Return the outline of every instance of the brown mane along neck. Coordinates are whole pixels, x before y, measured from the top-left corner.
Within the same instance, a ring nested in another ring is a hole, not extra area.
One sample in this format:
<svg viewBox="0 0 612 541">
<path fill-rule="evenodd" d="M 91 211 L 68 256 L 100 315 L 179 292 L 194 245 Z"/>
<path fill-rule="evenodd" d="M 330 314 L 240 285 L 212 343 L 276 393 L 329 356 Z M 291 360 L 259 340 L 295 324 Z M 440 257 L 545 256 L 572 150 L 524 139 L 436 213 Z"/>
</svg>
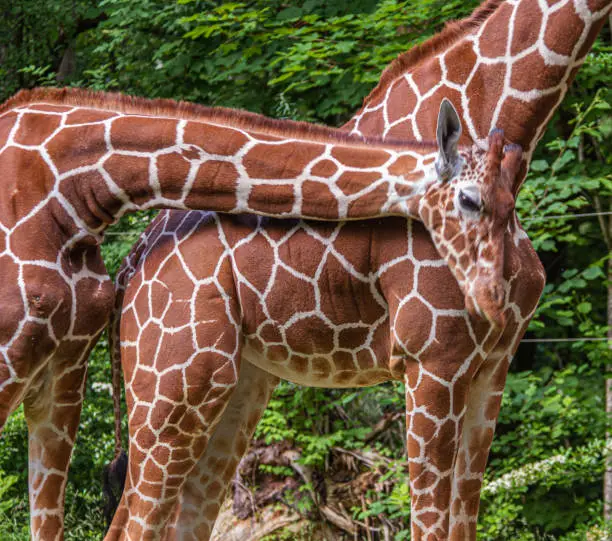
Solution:
<svg viewBox="0 0 612 541">
<path fill-rule="evenodd" d="M 256 114 L 168 100 L 153 100 L 78 89 L 44 89 L 24 90 L 0 107 L 0 133 L 11 133 L 0 146 L 0 169 L 13 170 L 12 177 L 26 179 L 33 163 L 40 169 L 40 175 L 55 185 L 79 216 L 80 227 L 98 235 L 110 224 L 127 212 L 156 208 L 203 210 L 236 214 L 248 213 L 275 217 L 338 221 L 367 219 L 395 215 L 419 219 L 418 205 L 425 188 L 437 179 L 433 165 L 438 156 L 436 143 L 389 143 L 379 138 L 366 138 L 339 130 L 297 122 L 272 120 Z M 464 155 L 471 156 L 471 147 Z"/>
<path fill-rule="evenodd" d="M 364 99 L 364 104 L 372 100 L 385 90 L 395 79 L 405 71 L 412 70 L 424 59 L 434 56 L 447 48 L 472 31 L 477 29 L 507 0 L 488 0 L 475 10 L 470 16 L 463 19 L 446 23 L 442 31 L 416 46 L 401 54 L 385 68 L 377 85 Z"/>
<path fill-rule="evenodd" d="M 0 105 L 0 117 L 14 108 L 36 103 L 44 103 L 61 106 L 76 106 L 115 111 L 127 114 L 140 115 L 216 123 L 243 129 L 257 133 L 285 138 L 303 139 L 314 142 L 343 144 L 349 146 L 412 150 L 434 152 L 438 145 L 433 141 L 397 140 L 380 137 L 366 137 L 348 133 L 342 130 L 321 125 L 298 121 L 273 119 L 259 114 L 246 111 L 221 107 L 209 107 L 191 102 L 179 101 L 168 99 L 151 99 L 110 92 L 95 91 L 77 88 L 53 88 L 46 87 L 22 90 Z"/>
</svg>

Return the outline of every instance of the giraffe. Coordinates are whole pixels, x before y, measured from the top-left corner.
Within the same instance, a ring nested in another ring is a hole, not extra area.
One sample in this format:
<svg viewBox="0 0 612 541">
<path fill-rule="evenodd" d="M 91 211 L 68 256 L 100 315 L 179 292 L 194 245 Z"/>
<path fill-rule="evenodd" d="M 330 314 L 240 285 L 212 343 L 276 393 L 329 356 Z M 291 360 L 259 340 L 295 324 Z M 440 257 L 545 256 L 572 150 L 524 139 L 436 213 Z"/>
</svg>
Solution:
<svg viewBox="0 0 612 541">
<path fill-rule="evenodd" d="M 519 179 L 524 177 L 534 149 L 610 11 L 610 1 L 561 0 L 557 2 L 536 0 L 488 0 L 467 19 L 448 25 L 443 32 L 395 60 L 383 73 L 380 83 L 365 100 L 362 108 L 343 128 L 352 133 L 368 136 L 430 138 L 435 134 L 435 115 L 442 100 L 448 97 L 458 104 L 465 128 L 462 140 L 487 147 L 487 135 L 494 126 L 504 128 L 508 139 L 525 148 Z M 460 429 L 452 442 L 457 451 L 450 457 L 452 473 L 441 480 L 428 469 L 428 454 L 449 443 L 440 438 L 422 450 L 423 437 L 415 437 L 414 423 L 430 414 L 428 410 L 449 409 L 449 395 L 463 364 L 474 352 L 473 330 L 468 322 L 459 333 L 451 352 L 440 350 L 438 360 L 424 377 L 414 368 L 405 374 L 409 452 L 422 452 L 423 471 L 411 483 L 412 505 L 424 509 L 431 505 L 431 513 L 425 521 L 412 521 L 413 539 L 474 539 L 482 478 L 495 426 L 509 364 L 534 310 L 544 282 L 544 271 L 526 236 L 517 223 L 507 255 L 511 262 L 505 270 L 504 299 L 505 327 L 493 349 L 470 381 Z M 246 362 L 235 391 L 210 438 L 207 448 L 182 490 L 171 533 L 180 538 L 207 538 L 229 480 L 275 385 L 277 377 Z M 153 258 L 156 245 L 163 246 L 168 266 L 172 255 L 196 245 L 195 237 L 208 238 L 209 222 L 201 214 L 171 212 L 160 215 L 151 225 L 125 265 L 118 282 L 118 304 L 131 277 L 142 270 L 143 259 Z M 414 266 L 405 272 L 416 285 L 429 268 L 438 275 L 438 287 L 449 295 L 448 308 L 464 315 L 466 297 L 457 294 L 457 286 L 433 247 L 440 247 L 418 223 L 407 223 L 411 245 L 420 248 L 407 254 Z M 451 497 L 444 501 L 438 534 L 430 522 L 436 522 L 440 510 L 431 504 L 431 493 L 444 492 L 447 484 L 452 483 Z M 426 322 L 434 328 L 442 321 L 438 307 L 427 305 Z M 433 390 L 430 408 L 420 396 L 419 382 L 426 382 Z M 132 320 L 142 314 L 129 295 L 125 307 Z M 174 284 L 163 282 L 170 294 L 177 292 L 186 278 L 182 277 Z M 126 344 L 127 364 L 134 363 L 133 343 Z M 421 311 L 417 309 L 411 320 L 418 329 Z M 238 224 L 223 223 L 223 230 L 235 228 L 246 233 Z M 410 296 L 406 302 L 424 308 Z M 117 339 L 114 369 L 119 361 Z M 146 457 L 146 449 L 139 449 L 139 457 Z M 352 276 L 353 269 L 345 272 L 348 281 Z M 174 246 L 169 247 L 171 235 L 175 235 Z M 191 305 L 198 306 L 200 302 L 195 296 Z M 114 335 L 118 335 L 118 322 L 116 318 Z M 237 398 L 247 394 L 255 400 Z"/>
<path fill-rule="evenodd" d="M 402 377 L 430 361 L 430 349 L 449 342 L 457 331 L 473 329 L 473 354 L 462 363 L 463 382 L 454 389 L 459 409 L 449 424 L 443 415 L 438 419 L 440 436 L 449 442 L 459 430 L 464 389 L 505 326 L 503 272 L 512 246 L 504 246 L 507 229 L 515 230 L 514 185 L 521 165 L 522 151 L 517 145 L 504 145 L 503 131 L 491 132 L 488 151 L 463 158 L 476 166 L 460 166 L 455 148 L 461 125 L 458 118 L 438 131 L 442 156 L 436 165 L 441 181 L 430 185 L 418 202 L 422 228 L 430 232 L 438 249 L 449 257 L 437 271 L 452 273 L 467 298 L 470 313 L 445 307 L 445 291 L 425 297 L 403 275 L 409 275 L 412 265 L 410 222 L 402 221 L 319 223 L 203 213 L 165 213 L 156 222 L 154 238 L 160 239 L 150 257 L 147 242 L 137 244 L 129 264 L 136 266 L 126 291 L 122 321 L 122 352 L 129 412 L 130 444 L 128 476 L 121 506 L 115 516 L 108 539 L 163 539 L 183 483 L 206 449 L 208 439 L 229 402 L 246 400 L 236 388 L 243 365 L 251 376 L 258 370 L 302 384 L 331 387 L 363 386 Z M 216 513 L 190 513 L 189 519 L 175 529 L 176 536 L 193 539 L 206 539 L 215 517 Z M 433 330 L 424 319 L 416 330 L 408 321 L 416 310 L 425 319 L 428 307 L 440 306 L 440 316 L 449 320 Z M 268 398 L 270 386 L 260 387 L 249 378 L 245 395 Z M 222 462 L 225 483 L 233 475 L 236 464 Z M 213 482 L 204 493 L 221 497 L 221 484 Z M 193 240 L 208 247 L 205 253 L 193 251 Z M 411 469 L 418 468 L 419 454 L 411 453 Z M 179 238 L 169 220 L 181 221 Z M 245 451 L 248 438 L 240 438 L 240 453 Z M 443 531 L 441 514 L 433 529 Z M 170 283 L 181 283 L 181 289 L 166 289 Z M 430 512 L 417 508 L 417 518 Z M 188 260 L 175 255 L 194 253 Z M 435 290 L 435 278 L 428 287 Z"/>
<path fill-rule="evenodd" d="M 441 174 L 470 183 L 485 173 L 486 154 L 474 147 L 457 147 L 460 123 L 454 108 L 447 102 L 440 108 L 442 150 L 433 143 L 395 143 L 302 123 L 274 121 L 248 113 L 163 101 L 151 101 L 72 89 L 40 89 L 21 92 L 0 107 L 0 170 L 4 172 L 0 201 L 0 268 L 4 277 L 0 295 L 5 307 L 0 318 L 0 429 L 17 405 L 23 401 L 29 433 L 29 478 L 32 538 L 60 540 L 63 536 L 63 500 L 67 472 L 82 404 L 87 354 L 107 322 L 113 302 L 113 288 L 98 250 L 107 226 L 126 213 L 149 208 L 208 209 L 233 214 L 246 212 L 284 218 L 315 218 L 347 221 L 386 215 L 422 218 L 421 201 L 439 191 Z M 481 269 L 483 293 L 474 296 L 475 308 L 495 322 L 501 316 L 488 298 L 493 290 L 486 269 Z M 479 272 L 479 263 L 465 268 L 457 261 L 457 272 Z M 466 190 L 465 198 L 478 197 Z"/>
</svg>

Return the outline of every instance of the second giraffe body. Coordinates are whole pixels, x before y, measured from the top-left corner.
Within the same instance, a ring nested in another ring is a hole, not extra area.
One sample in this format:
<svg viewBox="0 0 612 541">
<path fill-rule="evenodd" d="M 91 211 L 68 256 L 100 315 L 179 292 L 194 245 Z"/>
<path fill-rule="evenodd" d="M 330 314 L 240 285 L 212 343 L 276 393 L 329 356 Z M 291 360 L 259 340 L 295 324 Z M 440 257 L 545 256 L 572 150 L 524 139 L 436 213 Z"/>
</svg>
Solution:
<svg viewBox="0 0 612 541">
<path fill-rule="evenodd" d="M 399 137 L 432 138 L 439 104 L 445 96 L 461 107 L 465 138 L 486 146 L 486 136 L 494 125 L 505 129 L 509 138 L 525 147 L 525 167 L 544 129 L 589 50 L 610 9 L 610 0 L 565 0 L 545 2 L 534 0 L 487 0 L 469 19 L 452 24 L 437 36 L 393 62 L 360 111 L 346 127 L 356 133 Z M 543 288 L 543 269 L 526 235 L 516 230 L 507 241 L 505 279 L 507 325 L 498 341 L 470 382 L 465 409 L 462 413 L 461 429 L 449 443 L 431 420 L 463 401 L 465 369 L 475 350 L 484 353 L 469 322 L 449 326 L 450 314 L 465 314 L 457 284 L 436 253 L 426 230 L 415 223 L 406 232 L 408 250 L 404 253 L 405 261 L 389 262 L 384 273 L 401 275 L 413 288 L 402 311 L 402 322 L 420 332 L 429 329 L 434 342 L 416 342 L 416 350 L 433 354 L 422 377 L 414 364 L 407 373 L 408 446 L 419 458 L 411 462 L 413 504 L 423 519 L 413 520 L 412 539 L 475 539 L 480 488 L 509 364 Z M 186 539 L 205 538 L 231 474 L 275 383 L 273 376 L 245 362 L 235 390 L 203 456 L 182 492 L 174 530 L 177 537 Z M 186 215 L 163 215 L 153 224 L 131 262 L 136 266 L 155 254 L 156 244 L 165 248 L 167 269 L 173 256 L 193 250 L 215 235 L 209 222 L 193 213 Z M 371 276 L 357 273 L 344 234 L 330 240 L 334 252 L 347 255 L 347 265 L 335 269 L 350 289 L 353 282 Z M 442 450 L 456 451 L 453 474 L 435 476 L 435 467 L 425 468 L 427 457 Z M 447 491 L 451 477 L 454 483 L 453 500 L 433 501 L 430 494 Z M 453 337 L 444 349 L 436 343 L 443 324 Z M 166 284 L 175 299 L 194 287 L 187 281 L 188 287 Z M 297 253 L 290 241 L 282 238 L 282 245 L 271 244 L 273 254 L 282 253 L 281 248 Z M 253 232 L 225 219 L 219 230 Z M 299 224 L 297 232 L 310 239 L 317 226 Z M 414 424 L 427 428 L 426 437 L 414 438 Z M 130 301 L 131 319 L 142 312 L 140 306 Z M 311 276 L 291 276 L 292 282 L 302 285 Z M 351 226 L 342 231 L 357 238 L 357 231 Z M 377 301 L 379 290 L 365 288 Z M 453 384 L 458 383 L 460 399 L 457 403 Z M 430 301 L 444 295 L 447 302 Z M 426 441 L 425 454 L 419 455 Z M 406 352 L 412 351 L 409 339 Z"/>
<path fill-rule="evenodd" d="M 421 531 L 444 537 L 448 531 L 449 502 L 463 499 L 463 477 L 452 474 L 470 382 L 507 326 L 524 325 L 530 312 L 499 321 L 497 314 L 508 303 L 503 275 L 519 276 L 523 267 L 513 244 L 523 234 L 517 226 L 512 196 L 521 161 L 520 149 L 504 146 L 501 131 L 491 134 L 486 168 L 470 178 L 457 176 L 424 194 L 419 204 L 419 215 L 448 264 L 439 265 L 436 250 L 413 240 L 413 228 L 422 229 L 421 224 L 403 219 L 334 224 L 197 213 L 164 213 L 154 221 L 153 234 L 137 245 L 119 281 L 128 282 L 122 319 L 122 361 L 125 374 L 130 434 L 129 471 L 122 503 L 114 519 L 108 539 L 208 539 L 224 491 L 278 377 L 311 386 L 350 387 L 371 385 L 392 379 L 405 379 L 412 406 L 409 429 L 409 456 L 413 493 L 413 521 Z M 436 291 L 438 283 L 452 271 L 461 289 L 468 291 L 478 282 L 485 282 L 485 297 L 465 297 L 458 288 Z M 242 435 L 236 439 L 222 437 L 227 416 L 244 415 L 246 406 L 254 412 L 237 420 Z M 166 525 L 180 497 L 175 524 Z M 440 382 L 439 369 L 445 366 L 450 379 Z M 461 308 L 473 301 L 472 317 Z M 199 513 L 199 502 L 207 502 L 207 512 Z M 458 140 L 459 123 L 449 129 Z M 250 378 L 241 385 L 243 370 Z M 219 433 L 213 430 L 223 415 Z M 180 238 L 170 233 L 178 227 Z"/>
</svg>

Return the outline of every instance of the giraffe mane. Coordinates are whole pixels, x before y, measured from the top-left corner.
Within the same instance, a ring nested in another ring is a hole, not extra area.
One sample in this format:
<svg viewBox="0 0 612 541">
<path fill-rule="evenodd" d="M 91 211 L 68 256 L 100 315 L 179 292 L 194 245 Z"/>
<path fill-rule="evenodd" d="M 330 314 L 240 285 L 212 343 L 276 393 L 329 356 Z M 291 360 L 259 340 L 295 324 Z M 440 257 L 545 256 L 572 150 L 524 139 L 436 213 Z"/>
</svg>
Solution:
<svg viewBox="0 0 612 541">
<path fill-rule="evenodd" d="M 445 50 L 467 34 L 481 26 L 497 9 L 497 8 L 507 0 L 487 0 L 473 12 L 470 16 L 463 19 L 446 23 L 442 31 L 398 56 L 385 68 L 377 85 L 364 99 L 364 105 L 385 90 L 398 76 L 407 71 L 414 68 L 424 60 Z"/>
<path fill-rule="evenodd" d="M 332 140 L 352 146 L 369 146 L 423 150 L 437 150 L 437 143 L 433 141 L 424 141 L 384 139 L 380 137 L 367 137 L 348 133 L 339 129 L 301 121 L 273 119 L 263 115 L 242 110 L 219 107 L 209 107 L 191 102 L 179 101 L 168 99 L 150 99 L 131 96 L 119 93 L 96 91 L 78 88 L 59 88 L 43 87 L 22 90 L 0 105 L 0 116 L 14 108 L 29 104 L 42 103 L 53 105 L 73 105 L 142 115 L 159 116 L 196 121 L 207 121 L 222 124 L 228 124 L 259 133 L 286 138 L 298 138 L 302 137 L 315 142 L 328 142 Z"/>
</svg>

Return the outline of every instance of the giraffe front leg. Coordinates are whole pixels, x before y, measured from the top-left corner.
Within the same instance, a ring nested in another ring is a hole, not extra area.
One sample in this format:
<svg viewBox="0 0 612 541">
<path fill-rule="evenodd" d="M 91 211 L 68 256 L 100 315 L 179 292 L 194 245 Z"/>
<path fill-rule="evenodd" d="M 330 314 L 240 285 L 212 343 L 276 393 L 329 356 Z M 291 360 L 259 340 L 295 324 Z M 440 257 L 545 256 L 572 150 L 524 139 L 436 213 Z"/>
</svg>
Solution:
<svg viewBox="0 0 612 541">
<path fill-rule="evenodd" d="M 410 481 L 411 509 L 411 540 L 416 541 L 445 541 L 449 539 L 449 520 L 455 463 L 462 433 L 469 382 L 469 369 L 460 370 L 445 363 L 428 363 L 408 362 L 405 375 L 407 443 Z M 450 537 L 459 541 L 467 541 L 462 537 Z"/>
<path fill-rule="evenodd" d="M 476 375 L 470 387 L 464 421 L 453 478 L 450 529 L 452 539 L 476 539 L 476 531 L 482 481 L 501 405 L 505 383 L 511 357 L 509 353 L 497 355 L 493 354 L 485 361 Z"/>
<path fill-rule="evenodd" d="M 25 397 L 24 408 L 29 434 L 29 491 L 31 536 L 34 541 L 61 541 L 64 537 L 64 499 L 69 466 L 81 414 L 86 376 L 86 363 L 82 362 L 75 366 L 69 366 L 51 361 L 48 366 L 37 376 L 36 381 Z"/>
<path fill-rule="evenodd" d="M 209 539 L 229 484 L 242 457 L 247 449 L 257 424 L 265 409 L 279 379 L 247 362 L 243 361 L 237 386 L 213 434 L 205 451 L 187 480 L 180 494 L 179 503 L 174 525 L 169 532 L 168 538 L 177 541 L 205 541 Z"/>
</svg>

